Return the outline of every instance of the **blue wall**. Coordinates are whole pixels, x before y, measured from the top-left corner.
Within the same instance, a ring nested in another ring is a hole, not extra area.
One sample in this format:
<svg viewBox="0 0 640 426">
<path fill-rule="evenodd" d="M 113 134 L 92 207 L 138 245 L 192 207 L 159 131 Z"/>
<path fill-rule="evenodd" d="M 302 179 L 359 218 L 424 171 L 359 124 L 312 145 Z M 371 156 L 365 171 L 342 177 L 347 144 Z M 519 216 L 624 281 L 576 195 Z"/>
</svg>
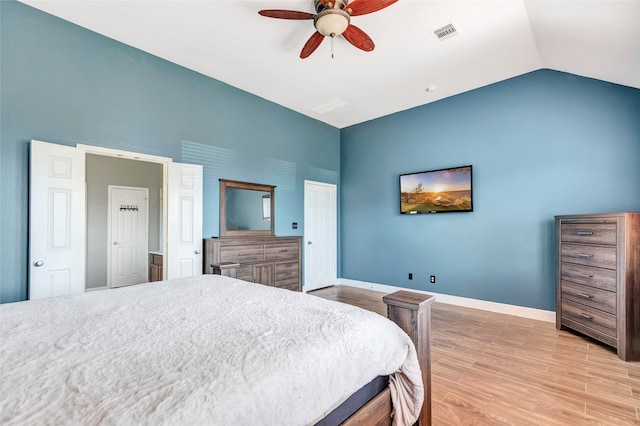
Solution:
<svg viewBox="0 0 640 426">
<path fill-rule="evenodd" d="M 541 70 L 427 105 L 341 130 L 341 277 L 376 283 L 401 286 L 460 296 L 555 311 L 554 215 L 624 211 L 640 211 L 640 90 L 548 70 Z M 411 216 L 399 214 L 399 174 L 473 164 L 474 212 Z M 428 284 L 428 275 L 437 275 L 437 284 Z M 415 275 L 411 282 L 407 277 L 409 271 Z"/>
<path fill-rule="evenodd" d="M 0 302 L 23 300 L 27 294 L 28 224 L 28 156 L 30 139 L 36 139 L 67 145 L 80 143 L 170 157 L 177 161 L 204 164 L 204 236 L 218 235 L 218 178 L 224 178 L 276 185 L 276 235 L 303 235 L 303 180 L 308 179 L 339 184 L 339 130 L 222 83 L 99 35 L 14 1 L 0 1 L 1 96 L 0 165 Z M 290 229 L 293 221 L 300 223 L 297 230 Z"/>
</svg>

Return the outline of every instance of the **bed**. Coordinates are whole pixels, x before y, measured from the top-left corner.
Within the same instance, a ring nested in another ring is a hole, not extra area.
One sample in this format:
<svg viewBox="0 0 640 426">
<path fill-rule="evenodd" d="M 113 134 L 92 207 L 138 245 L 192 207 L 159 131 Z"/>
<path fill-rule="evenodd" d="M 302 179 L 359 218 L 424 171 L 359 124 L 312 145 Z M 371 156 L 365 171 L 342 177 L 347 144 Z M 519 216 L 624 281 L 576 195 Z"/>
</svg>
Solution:
<svg viewBox="0 0 640 426">
<path fill-rule="evenodd" d="M 320 422 L 361 388 L 380 376 L 388 376 L 394 411 L 393 424 L 411 424 L 417 419 L 423 404 L 424 390 L 419 361 L 412 340 L 397 325 L 379 315 L 356 307 L 303 294 L 215 275 L 204 275 L 191 278 L 143 284 L 125 288 L 0 305 L 1 376 L 0 391 L 0 421 L 3 425 L 34 424 L 128 424 L 312 425 Z"/>
</svg>

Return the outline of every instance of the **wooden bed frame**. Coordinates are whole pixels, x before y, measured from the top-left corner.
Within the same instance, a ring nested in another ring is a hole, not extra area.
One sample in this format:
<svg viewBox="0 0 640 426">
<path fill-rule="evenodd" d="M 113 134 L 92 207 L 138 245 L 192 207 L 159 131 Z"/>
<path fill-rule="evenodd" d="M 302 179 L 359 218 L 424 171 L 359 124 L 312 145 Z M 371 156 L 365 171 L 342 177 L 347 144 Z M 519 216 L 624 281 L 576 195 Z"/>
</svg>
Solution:
<svg viewBox="0 0 640 426">
<path fill-rule="evenodd" d="M 431 370 L 430 347 L 430 305 L 436 299 L 432 296 L 404 291 L 399 291 L 383 297 L 383 301 L 387 304 L 387 316 L 409 335 L 415 345 L 422 374 L 425 395 L 419 419 L 416 424 L 420 426 L 431 425 Z M 344 422 L 342 426 L 371 425 L 392 425 L 392 408 L 390 392 L 388 387 L 372 399 Z"/>
</svg>

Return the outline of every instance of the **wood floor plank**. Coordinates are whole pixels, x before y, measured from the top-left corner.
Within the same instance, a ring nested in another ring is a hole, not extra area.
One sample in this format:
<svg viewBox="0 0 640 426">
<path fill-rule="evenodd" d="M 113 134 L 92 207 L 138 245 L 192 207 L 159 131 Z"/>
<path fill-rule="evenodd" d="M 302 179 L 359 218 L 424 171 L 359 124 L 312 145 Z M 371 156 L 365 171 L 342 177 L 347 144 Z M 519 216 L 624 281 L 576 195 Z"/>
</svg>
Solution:
<svg viewBox="0 0 640 426">
<path fill-rule="evenodd" d="M 601 424 L 620 426 L 632 425 L 636 426 L 640 425 L 637 415 L 634 417 L 628 416 L 630 417 L 625 416 L 618 411 L 614 409 L 614 410 L 605 409 L 601 407 L 594 407 L 596 408 L 587 407 L 587 414 L 601 421 L 600 425 Z"/>
<path fill-rule="evenodd" d="M 489 401 L 480 401 L 468 394 L 464 395 L 454 392 L 449 392 L 443 401 L 443 403 L 451 407 L 453 412 L 458 413 L 458 416 L 468 419 L 473 419 L 476 423 L 481 419 L 485 418 L 486 416 L 484 409 Z"/>
<path fill-rule="evenodd" d="M 436 402 L 432 401 L 432 424 L 468 426 L 474 426 L 478 424 L 478 419 L 467 415 L 463 410 L 456 409 L 456 408 L 449 404 L 441 402 Z"/>
<path fill-rule="evenodd" d="M 540 426 L 567 425 L 640 426 L 640 362 L 625 362 L 620 360 L 613 349 L 584 336 L 555 328 L 555 324 L 440 303 L 436 301 L 431 306 L 432 388 L 433 425 L 437 426 L 462 425 L 482 426 L 489 425 L 533 425 Z M 386 315 L 382 299 L 383 293 L 339 286 L 312 292 L 318 296 L 353 304 Z"/>
<path fill-rule="evenodd" d="M 614 398 L 621 401 L 628 400 L 630 405 L 634 403 L 638 400 L 633 397 L 631 386 L 613 378 L 608 378 L 587 376 L 585 379 L 587 386 L 587 393 L 600 394 L 605 398 Z"/>
<path fill-rule="evenodd" d="M 510 400 L 514 398 L 518 399 L 519 403 L 531 407 L 536 407 L 538 403 L 546 404 L 554 406 L 560 406 L 583 414 L 585 410 L 585 403 L 578 398 L 558 394 L 552 390 L 547 389 L 542 382 L 542 379 L 531 380 L 524 382 L 520 379 L 516 377 L 511 377 L 499 376 L 490 371 L 481 372 L 477 369 L 469 369 L 459 383 L 466 386 L 473 391 L 489 394 L 494 398 L 502 400 Z"/>
</svg>

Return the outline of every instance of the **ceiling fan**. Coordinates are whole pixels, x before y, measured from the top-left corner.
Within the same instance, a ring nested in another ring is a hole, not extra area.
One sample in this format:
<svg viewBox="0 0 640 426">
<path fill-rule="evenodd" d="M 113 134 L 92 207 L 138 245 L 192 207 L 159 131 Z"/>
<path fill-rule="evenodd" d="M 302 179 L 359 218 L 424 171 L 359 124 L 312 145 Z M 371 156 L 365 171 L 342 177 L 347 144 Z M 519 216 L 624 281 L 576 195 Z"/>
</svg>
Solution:
<svg viewBox="0 0 640 426">
<path fill-rule="evenodd" d="M 314 0 L 314 4 L 317 14 L 290 10 L 267 9 L 257 12 L 262 16 L 281 19 L 300 20 L 313 19 L 316 31 L 305 44 L 300 54 L 300 58 L 304 59 L 312 54 L 327 36 L 332 38 L 341 34 L 349 43 L 362 50 L 369 52 L 376 48 L 370 37 L 361 29 L 350 23 L 351 17 L 368 14 L 385 8 L 399 0 L 346 0 Z"/>
</svg>

